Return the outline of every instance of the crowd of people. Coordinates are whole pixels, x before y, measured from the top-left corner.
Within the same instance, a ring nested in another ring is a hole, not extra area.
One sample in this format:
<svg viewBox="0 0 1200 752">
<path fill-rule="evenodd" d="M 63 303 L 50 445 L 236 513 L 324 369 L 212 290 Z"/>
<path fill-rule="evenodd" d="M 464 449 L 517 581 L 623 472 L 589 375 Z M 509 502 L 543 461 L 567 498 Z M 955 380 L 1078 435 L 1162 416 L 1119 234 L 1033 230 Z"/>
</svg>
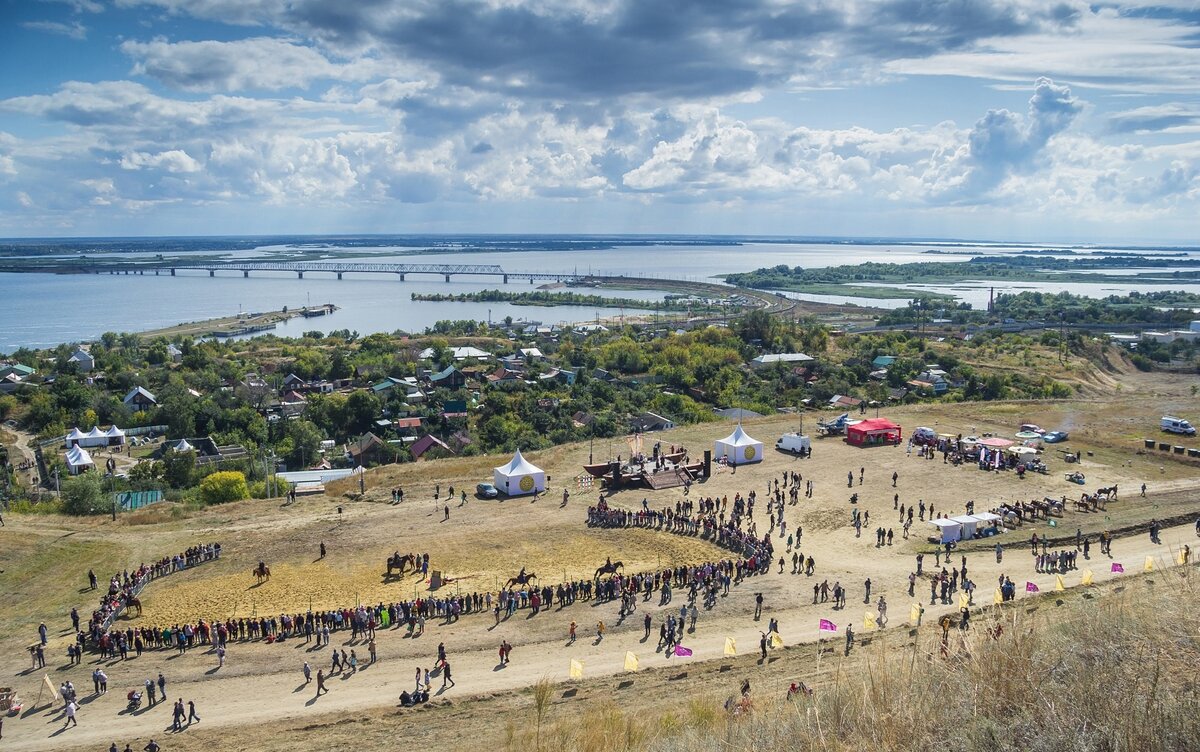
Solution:
<svg viewBox="0 0 1200 752">
<path fill-rule="evenodd" d="M 221 551 L 221 543 L 208 543 L 190 547 L 180 554 L 165 557 L 149 564 L 143 563 L 132 572 L 127 571 L 115 573 L 110 579 L 107 593 L 100 599 L 99 606 L 93 613 L 88 625 L 92 638 L 97 640 L 119 614 L 137 595 L 148 582 L 171 573 L 191 567 L 203 562 L 218 559 Z M 90 589 L 96 590 L 98 584 L 96 574 L 90 569 L 88 573 Z"/>
</svg>

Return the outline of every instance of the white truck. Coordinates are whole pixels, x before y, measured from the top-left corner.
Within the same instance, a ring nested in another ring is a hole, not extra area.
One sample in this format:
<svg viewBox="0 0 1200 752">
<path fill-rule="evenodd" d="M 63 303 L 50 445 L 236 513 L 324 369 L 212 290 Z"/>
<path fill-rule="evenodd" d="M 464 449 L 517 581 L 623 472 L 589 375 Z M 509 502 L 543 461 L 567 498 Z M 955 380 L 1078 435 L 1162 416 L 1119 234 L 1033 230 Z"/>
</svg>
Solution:
<svg viewBox="0 0 1200 752">
<path fill-rule="evenodd" d="M 1194 436 L 1197 430 L 1187 420 L 1172 416 L 1162 416 L 1160 424 L 1161 430 L 1168 432 L 1190 436 Z"/>
<path fill-rule="evenodd" d="M 806 453 L 811 450 L 811 442 L 809 436 L 798 433 L 785 433 L 777 440 L 776 449 L 797 454 Z"/>
</svg>

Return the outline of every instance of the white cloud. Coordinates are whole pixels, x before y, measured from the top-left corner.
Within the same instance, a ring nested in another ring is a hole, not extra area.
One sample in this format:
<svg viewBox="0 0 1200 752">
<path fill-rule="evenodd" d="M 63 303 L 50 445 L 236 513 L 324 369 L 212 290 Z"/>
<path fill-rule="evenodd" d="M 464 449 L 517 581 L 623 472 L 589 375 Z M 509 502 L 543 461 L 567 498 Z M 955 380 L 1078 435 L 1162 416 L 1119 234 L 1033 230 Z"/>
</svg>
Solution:
<svg viewBox="0 0 1200 752">
<path fill-rule="evenodd" d="M 201 165 L 186 152 L 182 150 L 175 149 L 154 154 L 143 152 L 129 152 L 120 159 L 120 167 L 127 170 L 137 170 L 147 168 L 160 168 L 169 173 L 193 173 L 201 170 Z"/>
<path fill-rule="evenodd" d="M 68 22 L 44 21 L 28 21 L 21 24 L 23 28 L 64 36 L 80 41 L 85 40 L 87 36 L 87 29 L 83 24 L 77 21 Z"/>
<path fill-rule="evenodd" d="M 135 60 L 133 75 L 151 77 L 168 86 L 184 90 L 212 92 L 219 91 L 270 90 L 307 87 L 316 80 L 364 81 L 376 76 L 383 70 L 378 61 L 363 58 L 343 63 L 332 62 L 319 51 L 294 40 L 269 37 L 257 37 L 228 42 L 214 41 L 169 42 L 162 38 L 148 42 L 126 41 L 121 46 L 121 51 Z"/>
</svg>

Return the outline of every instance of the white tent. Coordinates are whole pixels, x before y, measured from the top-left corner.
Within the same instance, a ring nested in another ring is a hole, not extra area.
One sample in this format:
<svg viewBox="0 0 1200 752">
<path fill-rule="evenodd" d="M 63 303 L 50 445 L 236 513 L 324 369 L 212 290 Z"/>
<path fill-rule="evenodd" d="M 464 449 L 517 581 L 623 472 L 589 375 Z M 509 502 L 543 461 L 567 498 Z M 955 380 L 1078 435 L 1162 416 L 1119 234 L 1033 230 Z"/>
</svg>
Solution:
<svg viewBox="0 0 1200 752">
<path fill-rule="evenodd" d="M 762 460 L 762 443 L 746 434 L 739 423 L 733 433 L 727 437 L 714 442 L 714 456 L 718 458 L 725 457 L 728 464 L 735 465 L 758 462 Z"/>
<path fill-rule="evenodd" d="M 88 436 L 85 432 L 80 431 L 78 427 L 73 427 L 71 431 L 65 436 L 65 443 L 69 446 L 73 446 Z"/>
<path fill-rule="evenodd" d="M 94 469 L 94 463 L 89 453 L 85 450 L 75 446 L 70 449 L 66 455 L 68 470 L 71 475 L 76 475 L 90 469 Z"/>
<path fill-rule="evenodd" d="M 965 540 L 975 538 L 976 530 L 980 522 L 978 518 L 972 515 L 962 515 L 949 518 L 954 522 L 961 524 L 961 529 L 960 538 Z"/>
<path fill-rule="evenodd" d="M 509 496 L 515 496 L 545 491 L 546 479 L 545 472 L 523 458 L 519 448 L 510 462 L 506 465 L 494 468 L 494 484 L 498 490 Z"/>
<path fill-rule="evenodd" d="M 126 436 L 125 432 L 114 424 L 106 431 L 106 436 L 110 445 L 121 445 L 126 443 Z"/>
<path fill-rule="evenodd" d="M 956 542 L 962 537 L 962 524 L 952 519 L 940 518 L 928 521 L 938 528 L 937 537 L 940 544 Z"/>
<path fill-rule="evenodd" d="M 171 448 L 177 452 L 182 452 L 193 451 L 194 447 L 185 439 L 182 439 Z"/>
</svg>

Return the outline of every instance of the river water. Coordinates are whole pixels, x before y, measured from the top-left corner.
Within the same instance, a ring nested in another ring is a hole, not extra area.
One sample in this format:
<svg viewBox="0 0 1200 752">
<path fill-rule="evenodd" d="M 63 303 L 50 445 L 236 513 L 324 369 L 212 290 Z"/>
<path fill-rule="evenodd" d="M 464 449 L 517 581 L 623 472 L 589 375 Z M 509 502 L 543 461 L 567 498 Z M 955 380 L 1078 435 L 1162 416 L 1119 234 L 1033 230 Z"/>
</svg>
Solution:
<svg viewBox="0 0 1200 752">
<path fill-rule="evenodd" d="M 0 327 L 0 354 L 22 346 L 41 347 L 93 339 L 106 331 L 137 331 L 233 314 L 332 303 L 341 309 L 326 317 L 290 320 L 273 331 L 284 337 L 311 330 L 350 329 L 363 334 L 401 330 L 417 333 L 444 319 L 502 320 L 506 317 L 552 324 L 620 318 L 620 311 L 574 306 L 536 307 L 499 303 L 412 302 L 410 293 L 460 293 L 487 289 L 532 290 L 537 286 L 515 281 L 505 287 L 498 278 L 457 276 L 447 283 L 441 277 L 410 275 L 402 283 L 393 275 L 352 274 L 339 281 L 331 275 L 253 272 L 247 280 L 238 272 L 209 277 L 203 272 L 179 272 L 179 276 L 0 274 L 0 298 L 4 303 L 4 325 Z M 719 275 L 778 265 L 820 267 L 866 262 L 963 261 L 971 256 L 925 254 L 938 244 L 752 243 L 737 245 L 618 246 L 602 250 L 406 253 L 394 247 L 353 248 L 353 257 L 366 262 L 457 264 L 497 264 L 510 272 L 582 273 L 705 281 Z M 1096 296 L 1142 291 L 1181 289 L 1181 285 L 1068 284 L 1015 282 L 980 282 L 907 286 L 911 289 L 945 291 L 977 307 L 986 306 L 990 285 L 998 292 L 1027 290 L 1064 291 Z M 796 295 L 804 299 L 887 307 L 903 306 L 904 300 L 880 300 L 830 295 Z M 283 245 L 230 253 L 231 257 L 252 260 L 285 256 L 293 249 Z M 996 245 L 954 246 L 955 250 L 984 256 L 1028 249 Z M 601 295 L 660 301 L 665 293 L 660 290 L 605 291 Z M 649 312 L 644 310 L 626 310 L 625 316 Z"/>
</svg>

